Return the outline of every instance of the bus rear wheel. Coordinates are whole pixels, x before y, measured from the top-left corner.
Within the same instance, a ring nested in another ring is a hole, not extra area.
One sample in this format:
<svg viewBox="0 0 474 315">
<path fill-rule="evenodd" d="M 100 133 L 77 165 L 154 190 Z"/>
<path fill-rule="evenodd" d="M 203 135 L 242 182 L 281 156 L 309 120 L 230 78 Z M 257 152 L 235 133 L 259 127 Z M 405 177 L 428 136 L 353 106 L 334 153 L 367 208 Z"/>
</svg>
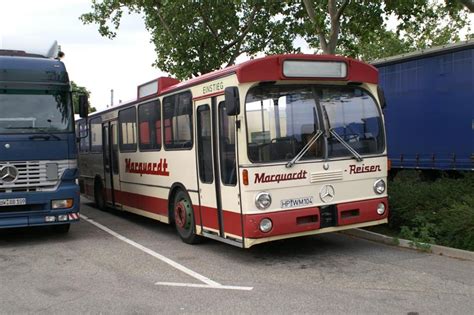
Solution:
<svg viewBox="0 0 474 315">
<path fill-rule="evenodd" d="M 201 237 L 195 234 L 195 223 L 194 218 L 193 207 L 191 202 L 188 196 L 184 191 L 181 190 L 175 195 L 173 208 L 174 212 L 174 216 L 175 226 L 179 236 L 185 243 L 190 244 L 196 244 L 201 241 Z"/>
<path fill-rule="evenodd" d="M 96 180 L 95 182 L 94 189 L 94 199 L 96 207 L 101 210 L 105 210 L 106 207 L 104 195 L 104 192 L 102 184 L 100 180 Z"/>
</svg>

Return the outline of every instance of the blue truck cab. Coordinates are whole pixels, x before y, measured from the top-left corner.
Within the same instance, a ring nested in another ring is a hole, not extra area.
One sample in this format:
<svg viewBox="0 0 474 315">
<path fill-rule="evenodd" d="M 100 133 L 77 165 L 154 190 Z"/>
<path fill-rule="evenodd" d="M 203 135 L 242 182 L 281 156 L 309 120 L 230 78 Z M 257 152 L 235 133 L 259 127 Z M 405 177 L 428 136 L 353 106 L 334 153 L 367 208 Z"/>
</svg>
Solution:
<svg viewBox="0 0 474 315">
<path fill-rule="evenodd" d="M 60 60 L 27 53 L 23 51 L 0 50 L 0 228 L 52 225 L 57 232 L 68 232 L 71 223 L 79 221 L 79 195 L 76 138 L 75 134 L 71 87 L 65 66 Z"/>
</svg>

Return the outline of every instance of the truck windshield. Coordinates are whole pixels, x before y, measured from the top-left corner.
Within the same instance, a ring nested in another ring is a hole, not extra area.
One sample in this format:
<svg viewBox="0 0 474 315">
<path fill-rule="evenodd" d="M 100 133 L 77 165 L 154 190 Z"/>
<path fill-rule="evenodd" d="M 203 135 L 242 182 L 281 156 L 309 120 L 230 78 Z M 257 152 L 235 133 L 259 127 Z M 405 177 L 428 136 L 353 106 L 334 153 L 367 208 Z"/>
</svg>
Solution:
<svg viewBox="0 0 474 315">
<path fill-rule="evenodd" d="M 67 132 L 72 131 L 72 123 L 73 119 L 70 92 L 56 92 L 48 95 L 44 91 L 40 92 L 18 92 L 3 94 L 0 91 L 0 134 L 11 133 L 45 133 Z"/>
<path fill-rule="evenodd" d="M 305 153 L 296 160 L 317 159 L 339 157 L 354 157 L 353 153 L 347 149 L 347 144 L 361 156 L 382 153 L 384 149 L 384 136 L 381 115 L 373 98 L 364 90 L 354 87 L 333 87 L 309 85 L 291 85 L 274 86 L 260 86 L 252 88 L 246 96 L 246 108 L 248 151 L 249 159 L 253 162 L 266 162 L 291 161 L 300 151 Z M 319 137 L 307 149 L 305 145 L 319 132 L 324 132 L 324 136 Z M 345 145 L 341 143 L 340 139 L 344 139 Z"/>
</svg>

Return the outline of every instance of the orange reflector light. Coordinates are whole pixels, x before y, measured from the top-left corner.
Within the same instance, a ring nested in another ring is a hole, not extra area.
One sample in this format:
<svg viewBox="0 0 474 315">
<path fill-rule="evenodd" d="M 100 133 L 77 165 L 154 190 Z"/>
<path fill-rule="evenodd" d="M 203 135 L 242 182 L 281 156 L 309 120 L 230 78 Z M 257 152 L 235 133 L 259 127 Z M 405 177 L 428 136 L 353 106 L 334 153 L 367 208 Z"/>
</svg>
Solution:
<svg viewBox="0 0 474 315">
<path fill-rule="evenodd" d="M 387 171 L 390 171 L 391 170 L 392 162 L 390 159 L 387 159 Z"/>
<path fill-rule="evenodd" d="M 242 173 L 243 183 L 244 185 L 248 185 L 249 184 L 248 175 L 248 170 L 244 169 Z"/>
</svg>

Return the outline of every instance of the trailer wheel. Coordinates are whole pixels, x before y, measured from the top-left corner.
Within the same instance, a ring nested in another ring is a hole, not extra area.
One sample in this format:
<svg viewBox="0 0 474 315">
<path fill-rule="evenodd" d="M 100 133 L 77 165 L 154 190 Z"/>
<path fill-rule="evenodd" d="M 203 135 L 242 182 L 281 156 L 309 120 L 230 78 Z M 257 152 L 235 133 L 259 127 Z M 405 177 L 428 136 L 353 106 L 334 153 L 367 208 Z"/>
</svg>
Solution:
<svg viewBox="0 0 474 315">
<path fill-rule="evenodd" d="M 68 233 L 70 228 L 70 224 L 69 223 L 67 224 L 53 225 L 52 228 L 55 233 L 62 234 L 66 234 Z"/>
<path fill-rule="evenodd" d="M 106 207 L 105 202 L 104 194 L 102 185 L 101 181 L 96 179 L 95 181 L 94 188 L 94 199 L 96 207 L 101 210 L 105 210 Z"/>
<path fill-rule="evenodd" d="M 201 237 L 195 234 L 195 224 L 192 204 L 187 194 L 183 191 L 179 189 L 175 196 L 173 209 L 174 213 L 175 226 L 179 236 L 185 243 L 190 244 L 196 244 L 201 241 Z"/>
</svg>

